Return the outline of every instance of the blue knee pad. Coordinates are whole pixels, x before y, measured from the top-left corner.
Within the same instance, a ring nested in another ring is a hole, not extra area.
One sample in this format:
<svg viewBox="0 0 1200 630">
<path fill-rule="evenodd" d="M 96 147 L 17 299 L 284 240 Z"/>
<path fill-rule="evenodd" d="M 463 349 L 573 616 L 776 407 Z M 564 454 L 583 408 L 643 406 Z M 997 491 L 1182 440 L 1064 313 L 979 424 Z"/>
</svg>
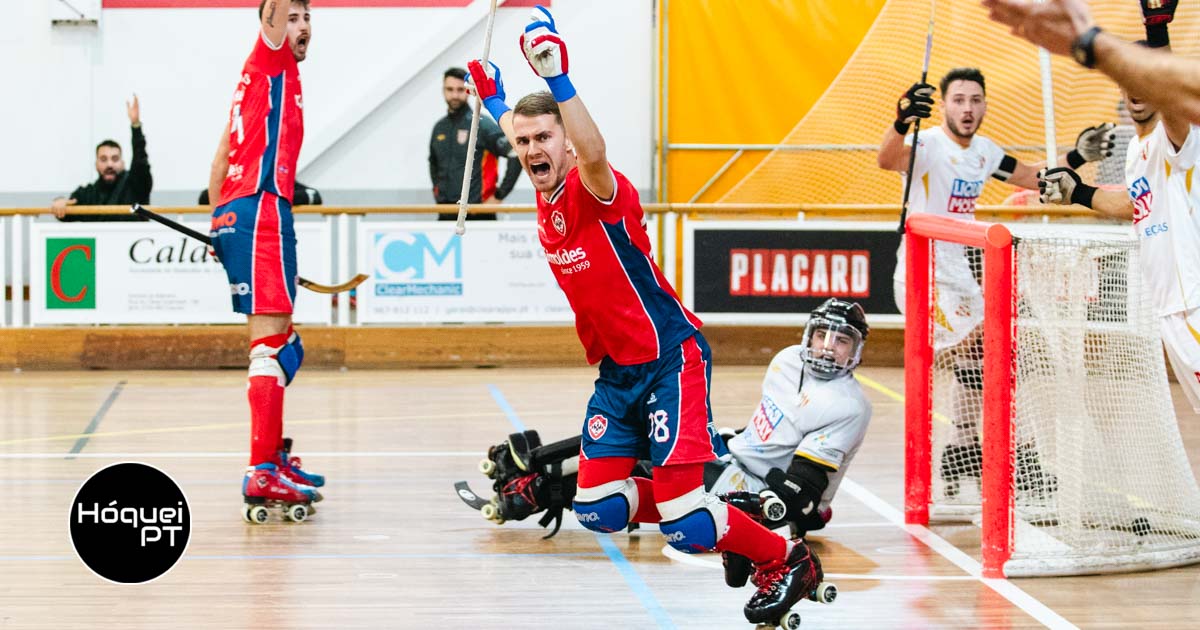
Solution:
<svg viewBox="0 0 1200 630">
<path fill-rule="evenodd" d="M 702 553 L 714 549 L 718 540 L 714 519 L 708 509 L 703 508 L 692 512 L 682 518 L 670 521 L 660 522 L 660 529 L 669 545 L 678 550 L 687 553 Z"/>
<path fill-rule="evenodd" d="M 630 507 L 628 499 L 622 494 L 611 494 L 595 501 L 584 501 L 574 500 L 573 505 L 574 513 L 579 522 L 586 528 L 590 530 L 605 533 L 621 531 L 629 525 Z"/>
<path fill-rule="evenodd" d="M 286 343 L 279 351 L 276 358 L 280 365 L 286 378 L 286 384 L 290 384 L 299 370 L 303 362 L 304 355 L 304 351 L 300 335 L 294 330 Z"/>
</svg>

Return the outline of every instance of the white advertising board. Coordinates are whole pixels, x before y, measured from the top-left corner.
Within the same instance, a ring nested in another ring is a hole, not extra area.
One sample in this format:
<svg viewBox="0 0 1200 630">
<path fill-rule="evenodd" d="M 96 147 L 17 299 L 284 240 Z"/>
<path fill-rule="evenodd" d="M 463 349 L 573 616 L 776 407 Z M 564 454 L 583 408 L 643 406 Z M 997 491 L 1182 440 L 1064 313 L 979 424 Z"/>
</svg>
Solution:
<svg viewBox="0 0 1200 630">
<path fill-rule="evenodd" d="M 31 323 L 36 325 L 73 324 L 192 324 L 245 322 L 244 315 L 233 313 L 229 284 L 222 265 L 208 254 L 208 246 L 154 223 L 33 223 L 30 227 L 30 273 Z M 296 222 L 299 274 L 318 283 L 332 283 L 332 264 L 329 227 L 323 222 Z M 296 322 L 314 324 L 332 323 L 331 297 L 297 288 L 294 317 Z M 190 227 L 207 234 L 209 226 L 207 217 L 184 222 Z"/>
<path fill-rule="evenodd" d="M 461 323 L 501 322 L 573 323 L 574 315 L 551 273 L 532 221 L 471 222 L 464 237 L 456 236 L 453 223 L 380 222 L 359 224 L 357 239 L 360 269 L 371 276 L 358 290 L 358 322 L 363 323 Z"/>
</svg>

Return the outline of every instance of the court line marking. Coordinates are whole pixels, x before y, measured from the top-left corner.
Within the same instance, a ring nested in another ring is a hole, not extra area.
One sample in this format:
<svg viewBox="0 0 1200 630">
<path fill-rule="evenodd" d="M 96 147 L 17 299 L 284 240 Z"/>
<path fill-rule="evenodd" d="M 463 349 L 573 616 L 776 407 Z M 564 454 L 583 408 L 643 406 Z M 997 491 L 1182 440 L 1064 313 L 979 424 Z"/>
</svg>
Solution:
<svg viewBox="0 0 1200 630">
<path fill-rule="evenodd" d="M 88 434 L 78 433 L 14 439 L 0 440 L 0 446 L 56 441 L 75 440 L 85 437 L 115 437 L 154 434 L 163 434 L 232 429 L 245 430 L 248 426 L 248 421 L 213 423 L 168 427 L 99 432 Z M 342 424 L 391 421 L 452 420 L 468 418 L 488 418 L 495 417 L 496 413 L 456 413 L 452 414 L 428 414 L 302 419 L 288 419 L 288 426 L 299 425 Z M 560 412 L 546 411 L 536 411 L 525 414 L 529 416 L 559 416 Z"/>
<path fill-rule="evenodd" d="M 71 455 L 62 453 L 0 453 L 0 460 L 11 459 L 65 459 L 70 458 L 115 459 L 142 458 L 152 459 L 171 458 L 247 458 L 248 452 L 96 452 Z M 457 457 L 479 457 L 480 453 L 469 451 L 343 451 L 305 451 L 305 457 L 386 458 Z"/>
<path fill-rule="evenodd" d="M 1005 578 L 982 578 L 982 568 L 980 563 L 924 526 L 907 524 L 902 513 L 869 490 L 848 478 L 844 478 L 842 487 L 862 503 L 899 527 L 991 589 L 1017 607 L 1047 627 L 1055 629 L 1076 629 L 1074 625 L 1034 597 L 1030 595 Z M 904 396 L 882 384 L 866 377 L 856 374 L 868 387 L 903 404 Z"/>
<path fill-rule="evenodd" d="M 124 379 L 118 382 L 85 429 L 81 437 L 79 437 L 70 451 L 71 454 L 77 454 L 85 447 L 90 437 L 113 404 L 127 383 Z"/>
<path fill-rule="evenodd" d="M 974 581 L 975 577 L 968 575 L 905 575 L 825 573 L 824 577 L 828 579 L 853 580 L 902 581 Z M 686 554 L 667 545 L 663 545 L 662 554 L 669 559 L 684 564 L 715 570 L 724 570 L 716 554 Z M 893 523 L 887 523 L 887 527 L 893 527 Z"/>
<path fill-rule="evenodd" d="M 593 532 L 600 546 L 646 610 L 653 618 L 659 628 L 666 630 L 676 628 L 668 613 L 657 600 L 648 586 L 625 556 L 612 540 L 610 536 Z M 508 402 L 499 388 L 493 384 L 488 384 L 488 390 L 513 427 L 520 433 L 527 430 L 520 417 Z"/>
<path fill-rule="evenodd" d="M 253 555 L 226 555 L 222 554 L 210 555 L 185 554 L 181 560 L 239 560 L 349 560 L 372 559 L 462 559 L 521 558 L 604 558 L 606 554 L 599 552 L 519 553 L 515 552 L 492 553 L 465 552 L 463 553 L 375 553 L 353 554 L 275 554 Z M 0 562 L 45 561 L 60 561 L 77 560 L 77 556 L 69 555 L 43 555 L 13 556 L 0 556 Z"/>
</svg>

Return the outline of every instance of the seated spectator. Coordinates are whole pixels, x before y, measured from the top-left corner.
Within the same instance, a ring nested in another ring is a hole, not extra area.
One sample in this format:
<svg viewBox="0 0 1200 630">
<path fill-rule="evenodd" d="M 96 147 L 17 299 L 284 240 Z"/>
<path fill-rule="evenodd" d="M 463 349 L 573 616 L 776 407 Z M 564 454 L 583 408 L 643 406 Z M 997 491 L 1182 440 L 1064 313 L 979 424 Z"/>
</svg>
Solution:
<svg viewBox="0 0 1200 630">
<path fill-rule="evenodd" d="M 153 181 L 146 151 L 146 142 L 141 126 L 139 104 L 135 94 L 132 101 L 126 103 L 128 116 L 131 123 L 133 156 L 129 169 L 126 169 L 120 145 L 112 139 L 105 140 L 96 147 L 95 166 L 99 177 L 95 182 L 80 186 L 68 197 L 59 197 L 53 200 L 50 210 L 59 221 L 139 221 L 144 219 L 124 209 L 113 214 L 93 215 L 67 215 L 67 207 L 75 205 L 111 205 L 127 207 L 133 203 L 149 204 Z"/>
</svg>

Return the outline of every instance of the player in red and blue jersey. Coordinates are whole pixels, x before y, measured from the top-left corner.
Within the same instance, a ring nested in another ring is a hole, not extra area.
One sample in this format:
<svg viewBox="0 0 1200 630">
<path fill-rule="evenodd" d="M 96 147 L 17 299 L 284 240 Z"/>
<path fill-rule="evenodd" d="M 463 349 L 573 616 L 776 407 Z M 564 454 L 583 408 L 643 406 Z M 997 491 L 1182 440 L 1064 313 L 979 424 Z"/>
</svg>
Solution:
<svg viewBox="0 0 1200 630">
<path fill-rule="evenodd" d="M 248 392 L 251 420 L 250 464 L 243 482 L 247 521 L 251 505 L 265 503 L 309 503 L 322 499 L 316 488 L 324 484 L 324 477 L 301 470 L 298 458 L 289 456 L 291 442 L 283 437 L 282 425 L 284 392 L 303 362 L 303 345 L 292 325 L 297 276 L 296 243 L 291 207 L 297 160 L 303 137 L 303 101 L 297 63 L 305 59 L 311 35 L 309 0 L 263 0 L 258 8 L 262 29 L 246 62 L 234 94 L 230 117 L 215 157 L 209 183 L 210 199 L 216 200 L 210 233 L 214 251 L 228 275 L 234 311 L 246 314 L 251 341 Z"/>
<path fill-rule="evenodd" d="M 499 68 L 492 64 L 486 71 L 478 60 L 469 63 L 472 85 L 509 138 L 538 195 L 537 231 L 552 271 L 575 313 L 577 331 L 590 363 L 599 363 L 599 378 L 585 414 L 574 512 L 583 526 L 602 533 L 623 530 L 629 522 L 657 523 L 671 546 L 690 553 L 719 549 L 748 557 L 756 564 L 755 583 L 759 588 L 743 611 L 751 622 L 773 621 L 821 582 L 820 564 L 803 540 L 788 541 L 704 491 L 703 464 L 727 452 L 713 425 L 709 395 L 712 353 L 699 330 L 701 323 L 682 303 L 653 260 L 637 191 L 626 177 L 609 166 L 603 137 L 567 76 L 567 50 L 547 9 L 537 6 L 520 42 L 532 70 L 545 79 L 550 90 L 523 97 L 512 110 L 506 105 Z M 630 477 L 638 458 L 648 456 L 654 467 L 652 480 Z"/>
</svg>

